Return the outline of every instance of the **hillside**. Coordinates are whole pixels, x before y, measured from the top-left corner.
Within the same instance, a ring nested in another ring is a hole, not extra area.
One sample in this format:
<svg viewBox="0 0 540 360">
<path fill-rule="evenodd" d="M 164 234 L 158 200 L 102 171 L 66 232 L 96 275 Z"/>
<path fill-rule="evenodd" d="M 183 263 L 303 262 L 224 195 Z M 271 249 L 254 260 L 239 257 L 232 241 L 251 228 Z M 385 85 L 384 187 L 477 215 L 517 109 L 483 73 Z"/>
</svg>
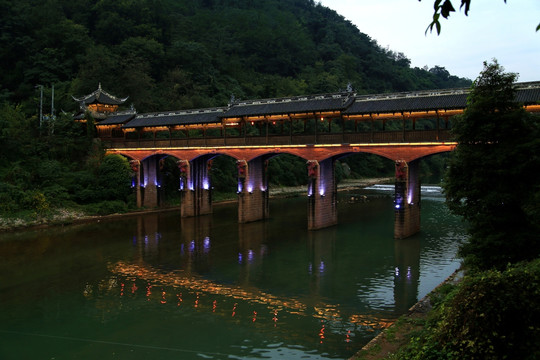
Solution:
<svg viewBox="0 0 540 360">
<path fill-rule="evenodd" d="M 443 67 L 428 69 L 411 68 L 406 55 L 382 48 L 372 39 L 335 12 L 310 0 L 79 0 L 20 0 L 15 2 L 2 1 L 0 7 L 0 52 L 1 76 L 0 101 L 23 104 L 26 114 L 36 114 L 38 95 L 35 85 L 44 84 L 48 98 L 51 84 L 55 85 L 55 108 L 73 112 L 77 106 L 70 96 L 80 96 L 95 90 L 99 82 L 112 93 L 119 96 L 130 96 L 130 102 L 141 112 L 226 105 L 232 94 L 238 99 L 262 98 L 331 92 L 343 89 L 350 83 L 359 94 L 467 86 L 471 81 L 451 76 Z"/>
<path fill-rule="evenodd" d="M 442 66 L 429 69 L 411 68 L 407 56 L 384 49 L 337 13 L 309 0 L 19 0 L 0 2 L 0 182 L 0 215 L 43 219 L 56 209 L 84 207 L 86 212 L 103 214 L 127 210 L 135 206 L 129 167 L 125 158 L 105 157 L 103 149 L 94 138 L 93 128 L 74 123 L 71 115 L 79 109 L 73 98 L 92 93 L 100 82 L 104 89 L 119 97 L 129 96 L 127 106 L 133 105 L 139 113 L 226 105 L 233 94 L 238 100 L 337 92 L 351 84 L 357 94 L 433 89 L 468 86 L 471 81 L 451 76 Z M 354 155 L 336 167 L 336 179 L 386 176 L 393 173 L 393 163 L 376 156 Z M 269 163 L 269 178 L 273 186 L 295 186 L 307 183 L 305 160 L 282 154 Z M 216 192 L 235 192 L 236 168 L 233 158 L 216 157 L 212 173 Z M 171 158 L 164 197 L 170 203 L 178 203 L 178 168 Z M 439 182 L 445 159 L 439 155 L 422 163 L 422 172 Z M 40 89 L 43 85 L 43 110 L 46 117 L 50 111 L 52 84 L 57 118 L 41 127 L 39 117 Z"/>
</svg>

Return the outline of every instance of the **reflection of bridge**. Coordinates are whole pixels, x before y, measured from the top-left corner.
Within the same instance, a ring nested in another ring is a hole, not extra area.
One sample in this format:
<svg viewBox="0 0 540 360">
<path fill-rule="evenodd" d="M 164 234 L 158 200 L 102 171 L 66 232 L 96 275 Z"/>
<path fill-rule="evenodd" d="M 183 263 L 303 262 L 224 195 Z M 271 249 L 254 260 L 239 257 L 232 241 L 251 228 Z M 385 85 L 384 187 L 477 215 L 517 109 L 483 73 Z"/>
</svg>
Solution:
<svg viewBox="0 0 540 360">
<path fill-rule="evenodd" d="M 220 154 L 236 158 L 238 167 L 239 222 L 257 221 L 268 217 L 268 182 L 265 163 L 269 158 L 284 153 L 294 154 L 307 160 L 309 209 L 308 214 L 308 229 L 320 229 L 337 223 L 336 192 L 334 165 L 336 159 L 355 153 L 377 154 L 396 162 L 396 181 L 395 238 L 404 238 L 420 230 L 420 221 L 418 163 L 421 158 L 434 154 L 453 150 L 456 144 L 450 141 L 451 118 L 463 112 L 466 105 L 468 89 L 459 89 L 414 93 L 383 94 L 374 96 L 340 93 L 327 95 L 234 102 L 227 107 L 151 114 L 111 116 L 97 125 L 99 135 L 112 153 L 123 154 L 132 160 L 133 168 L 136 172 L 138 206 L 158 206 L 158 189 L 160 185 L 159 160 L 167 156 L 176 156 L 181 173 L 180 186 L 182 193 L 182 216 L 195 216 L 212 212 L 209 161 Z M 517 84 L 517 99 L 529 112 L 540 112 L 540 82 Z"/>
</svg>

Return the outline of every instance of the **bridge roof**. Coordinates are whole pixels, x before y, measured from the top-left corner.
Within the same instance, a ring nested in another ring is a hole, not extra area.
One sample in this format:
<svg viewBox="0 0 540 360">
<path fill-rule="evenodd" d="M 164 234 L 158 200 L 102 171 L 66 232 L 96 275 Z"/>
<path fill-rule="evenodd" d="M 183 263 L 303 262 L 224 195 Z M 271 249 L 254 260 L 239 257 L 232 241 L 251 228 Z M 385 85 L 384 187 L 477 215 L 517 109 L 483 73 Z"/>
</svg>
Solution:
<svg viewBox="0 0 540 360">
<path fill-rule="evenodd" d="M 527 105 L 532 104 L 536 104 L 540 102 L 540 82 L 534 82 L 530 83 L 517 84 L 516 101 Z"/>
<path fill-rule="evenodd" d="M 204 109 L 169 112 L 150 113 L 137 115 L 134 119 L 130 121 L 123 126 L 125 128 L 137 128 L 146 127 L 167 126 L 214 123 L 220 123 L 221 121 L 220 117 L 227 108 L 213 108 L 211 109 Z"/>
<path fill-rule="evenodd" d="M 461 109 L 466 106 L 467 94 L 462 89 L 449 94 L 431 93 L 426 94 L 416 93 L 390 94 L 385 95 L 357 97 L 352 105 L 342 113 L 346 115 L 359 114 L 384 113 L 389 113 L 405 111 L 423 111 L 443 109 Z"/>
<path fill-rule="evenodd" d="M 345 115 L 384 113 L 395 113 L 399 112 L 441 110 L 464 109 L 467 105 L 467 98 L 470 92 L 470 88 L 462 88 L 458 89 L 439 90 L 419 92 L 410 92 L 387 94 L 357 96 L 351 106 L 342 112 Z M 516 101 L 525 104 L 534 104 L 540 102 L 540 82 L 533 82 L 529 83 L 520 83 L 516 84 Z"/>
<path fill-rule="evenodd" d="M 99 122 L 99 125 L 113 125 L 124 124 L 136 117 L 136 113 L 135 112 L 131 112 L 129 113 L 120 113 L 113 115 L 108 116 L 105 120 Z"/>
<path fill-rule="evenodd" d="M 225 118 L 247 116 L 256 116 L 286 114 L 331 111 L 341 111 L 345 109 L 352 100 L 348 93 L 338 93 L 334 94 L 303 96 L 288 98 L 280 98 L 260 100 L 245 101 L 241 101 L 234 104 L 220 117 Z"/>
</svg>

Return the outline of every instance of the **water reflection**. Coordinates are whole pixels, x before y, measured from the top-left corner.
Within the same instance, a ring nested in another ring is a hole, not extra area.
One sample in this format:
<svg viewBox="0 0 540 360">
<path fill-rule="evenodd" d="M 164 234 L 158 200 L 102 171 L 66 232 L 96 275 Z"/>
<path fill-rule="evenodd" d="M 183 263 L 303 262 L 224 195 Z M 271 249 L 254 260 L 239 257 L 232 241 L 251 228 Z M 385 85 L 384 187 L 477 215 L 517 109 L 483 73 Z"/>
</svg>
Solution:
<svg viewBox="0 0 540 360">
<path fill-rule="evenodd" d="M 394 246 L 395 255 L 394 288 L 394 298 L 397 312 L 405 312 L 411 304 L 417 300 L 420 271 L 420 252 L 421 246 L 419 237 L 412 237 L 412 238 L 396 240 Z"/>
<path fill-rule="evenodd" d="M 73 358 L 90 359 L 121 351 L 106 343 L 115 343 L 141 351 L 123 356 L 131 358 L 178 358 L 177 354 L 167 354 L 160 351 L 182 351 L 182 359 L 209 356 L 217 359 L 275 357 L 298 358 L 345 358 L 351 355 L 422 296 L 422 283 L 434 273 L 439 275 L 451 273 L 454 244 L 452 238 L 461 231 L 454 223 L 441 227 L 441 203 L 422 207 L 428 213 L 422 218 L 437 225 L 423 227 L 425 233 L 411 239 L 393 241 L 392 198 L 371 198 L 364 202 L 344 202 L 339 203 L 340 221 L 339 226 L 312 232 L 305 231 L 305 199 L 274 200 L 269 221 L 237 224 L 234 205 L 216 206 L 214 215 L 181 219 L 176 212 L 160 213 L 28 235 L 28 238 L 3 238 L 0 242 L 0 289 L 5 296 L 0 297 L 0 306 L 7 310 L 0 314 L 0 331 L 5 330 L 103 341 L 86 345 L 83 340 L 73 344 L 62 342 L 57 346 L 39 344 L 40 354 L 30 354 L 25 358 Z M 13 337 L 0 339 L 0 349 L 13 343 Z M 21 337 L 18 342 L 27 343 L 29 338 Z"/>
</svg>

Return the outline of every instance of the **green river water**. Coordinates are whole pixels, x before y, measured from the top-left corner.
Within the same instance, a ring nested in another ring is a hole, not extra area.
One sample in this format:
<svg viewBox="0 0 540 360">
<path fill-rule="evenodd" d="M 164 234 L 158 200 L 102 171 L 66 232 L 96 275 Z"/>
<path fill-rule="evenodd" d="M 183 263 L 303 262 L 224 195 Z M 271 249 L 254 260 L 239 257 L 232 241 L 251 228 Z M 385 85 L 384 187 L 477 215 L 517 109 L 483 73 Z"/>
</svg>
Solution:
<svg viewBox="0 0 540 360">
<path fill-rule="evenodd" d="M 178 210 L 79 225 L 0 234 L 0 359 L 347 359 L 452 273 L 460 265 L 455 256 L 458 245 L 465 237 L 462 221 L 449 213 L 437 188 L 425 187 L 422 199 L 422 232 L 405 240 L 393 240 L 393 213 L 392 188 L 383 186 L 339 195 L 338 213 L 339 225 L 318 231 L 307 231 L 307 201 L 305 197 L 270 200 L 270 220 L 246 224 L 237 224 L 237 204 L 215 204 L 213 215 L 196 218 L 181 219 Z M 366 194 L 367 201 L 351 199 Z"/>
</svg>

